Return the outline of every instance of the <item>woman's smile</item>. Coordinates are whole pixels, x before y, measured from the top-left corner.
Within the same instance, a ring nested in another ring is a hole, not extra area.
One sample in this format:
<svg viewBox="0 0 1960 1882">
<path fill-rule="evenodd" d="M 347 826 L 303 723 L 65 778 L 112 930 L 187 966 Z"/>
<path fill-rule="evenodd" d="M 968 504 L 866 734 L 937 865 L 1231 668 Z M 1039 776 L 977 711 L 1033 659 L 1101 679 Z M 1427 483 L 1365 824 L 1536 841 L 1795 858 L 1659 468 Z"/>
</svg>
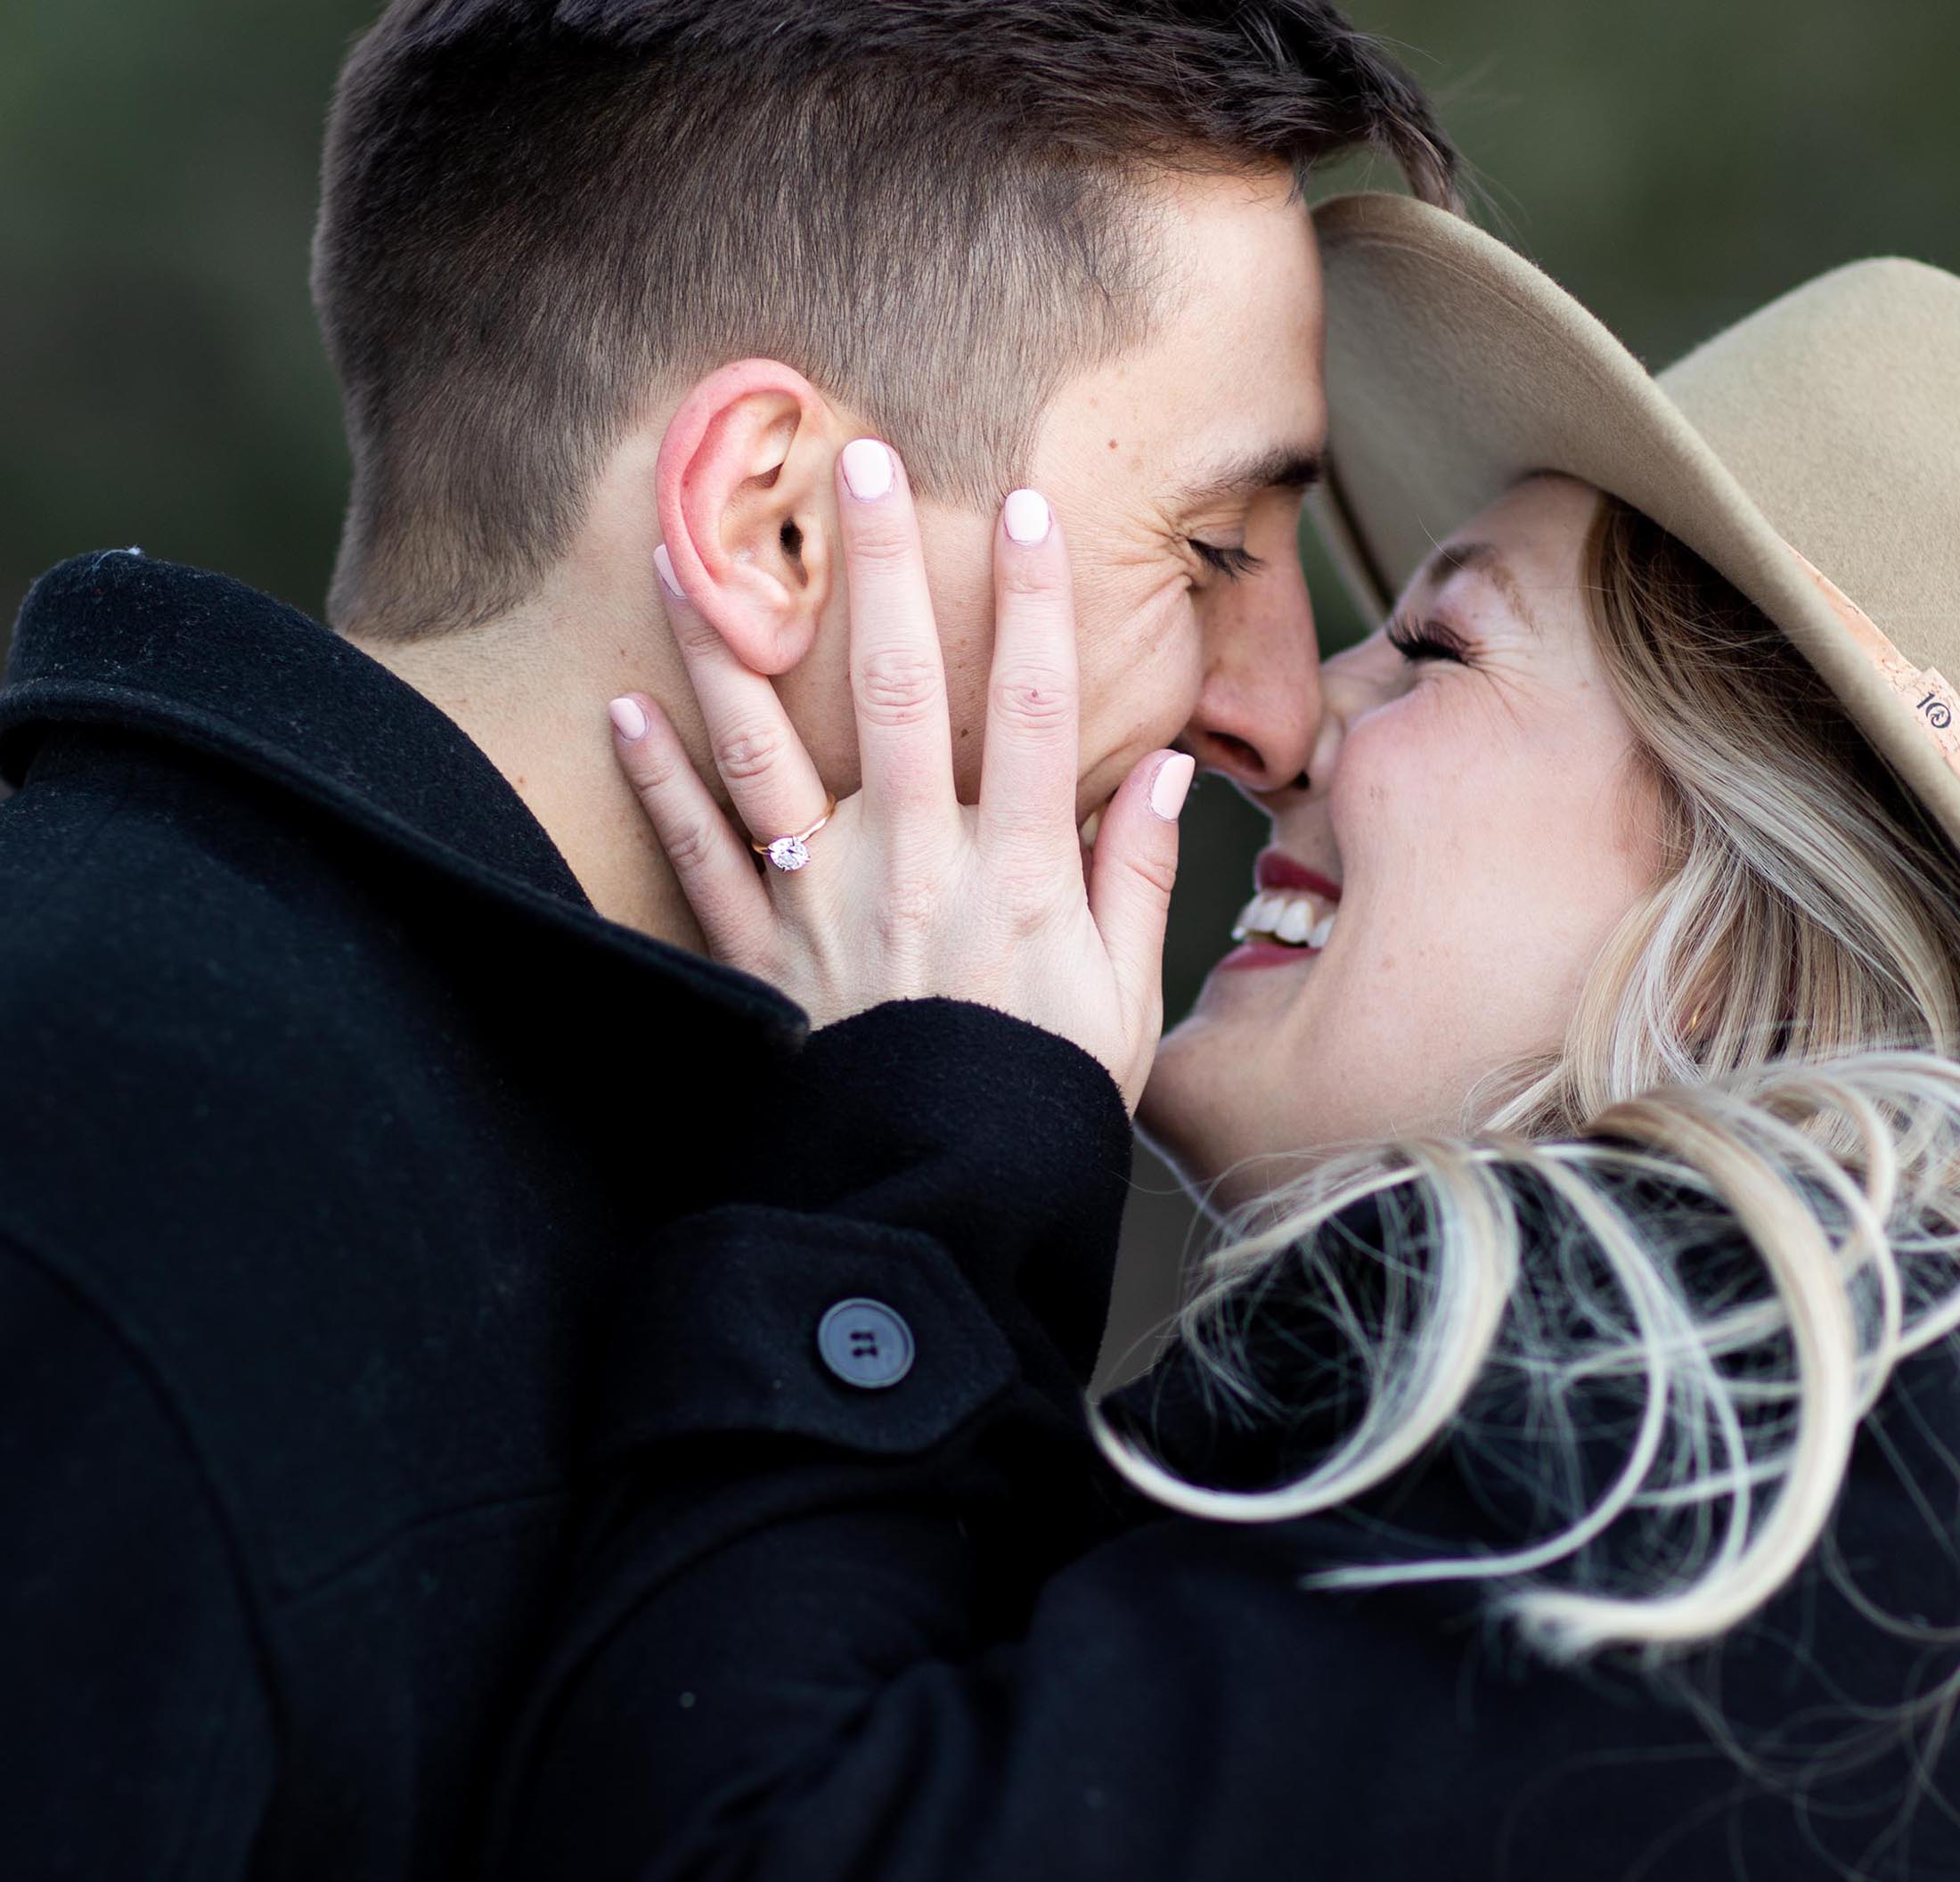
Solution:
<svg viewBox="0 0 1960 1882">
<path fill-rule="evenodd" d="M 1231 938 L 1241 945 L 1217 964 L 1220 968 L 1237 969 L 1293 965 L 1317 957 L 1327 945 L 1335 927 L 1341 891 L 1340 886 L 1278 849 L 1268 849 L 1257 860 L 1254 871 L 1255 893 L 1236 921 Z"/>
<path fill-rule="evenodd" d="M 1596 491 L 1569 479 L 1540 476 L 1521 483 L 1437 552 L 1388 626 L 1325 664 L 1320 721 L 1305 781 L 1256 798 L 1273 822 L 1275 843 L 1259 857 L 1253 893 L 1190 1017 L 1165 1038 L 1140 1116 L 1149 1134 L 1195 1185 L 1275 1157 L 1313 1158 L 1335 1146 L 1384 1134 L 1454 1129 L 1484 1079 L 1559 1046 L 1600 945 L 1655 879 L 1657 813 L 1631 757 L 1630 733 L 1596 655 L 1580 580 L 1581 552 L 1599 505 Z"/>
</svg>

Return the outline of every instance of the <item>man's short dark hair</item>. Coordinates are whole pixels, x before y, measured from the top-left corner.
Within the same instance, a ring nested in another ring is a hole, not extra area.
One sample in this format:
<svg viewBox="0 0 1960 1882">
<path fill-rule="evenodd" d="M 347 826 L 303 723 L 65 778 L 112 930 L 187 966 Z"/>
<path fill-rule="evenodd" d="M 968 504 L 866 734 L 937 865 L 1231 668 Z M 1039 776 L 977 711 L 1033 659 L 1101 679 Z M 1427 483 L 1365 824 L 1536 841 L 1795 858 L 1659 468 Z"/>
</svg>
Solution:
<svg viewBox="0 0 1960 1882">
<path fill-rule="evenodd" d="M 743 356 L 780 358 L 894 442 L 921 493 L 988 504 L 1010 487 L 1041 413 L 1065 378 L 1145 336 L 1153 313 L 1150 247 L 1137 182 L 1153 172 L 1311 165 L 1360 148 L 1389 154 L 1424 197 L 1453 201 L 1455 160 L 1424 97 L 1404 71 L 1319 0 L 396 0 L 349 56 L 328 129 L 312 286 L 329 353 L 342 384 L 354 472 L 349 511 L 327 611 L 336 626 L 399 639 L 476 625 L 516 606 L 570 548 L 602 464 L 652 393 Z"/>
</svg>

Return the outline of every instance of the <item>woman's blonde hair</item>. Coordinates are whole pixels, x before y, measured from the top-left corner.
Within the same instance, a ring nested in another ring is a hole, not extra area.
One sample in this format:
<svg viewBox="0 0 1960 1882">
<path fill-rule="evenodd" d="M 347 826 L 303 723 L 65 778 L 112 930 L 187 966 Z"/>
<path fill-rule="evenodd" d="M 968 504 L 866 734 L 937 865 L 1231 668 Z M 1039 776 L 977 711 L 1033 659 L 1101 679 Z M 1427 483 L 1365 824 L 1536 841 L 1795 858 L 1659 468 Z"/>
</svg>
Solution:
<svg viewBox="0 0 1960 1882">
<path fill-rule="evenodd" d="M 1560 1532 L 1517 1551 L 1340 1567 L 1307 1578 L 1327 1589 L 1475 1577 L 1490 1584 L 1490 1608 L 1554 1662 L 1628 1646 L 1650 1672 L 1755 1615 L 1825 1541 L 1860 1423 L 1903 1360 L 1960 1327 L 1959 870 L 1948 846 L 1777 628 L 1682 545 L 1623 503 L 1604 498 L 1586 547 L 1589 608 L 1605 668 L 1664 807 L 1666 861 L 1659 880 L 1602 949 L 1557 1056 L 1509 1070 L 1473 1095 L 1461 1138 L 1384 1144 L 1327 1159 L 1304 1180 L 1236 1214 L 1200 1271 L 1176 1330 L 1227 1398 L 1275 1412 L 1245 1354 L 1245 1335 L 1277 1288 L 1314 1301 L 1358 1355 L 1361 1409 L 1305 1476 L 1275 1489 L 1230 1492 L 1186 1482 L 1097 1417 L 1098 1438 L 1122 1472 L 1162 1503 L 1211 1518 L 1255 1522 L 1335 1509 L 1399 1474 L 1441 1439 L 1480 1383 L 1520 1390 L 1547 1505 L 1570 1519 Z M 1588 1509 L 1572 1507 L 1583 1475 L 1570 1407 L 1580 1388 L 1625 1394 L 1630 1441 L 1615 1482 Z M 1698 1287 L 1711 1228 L 1744 1249 L 1754 1286 Z M 1367 1207 L 1384 1231 L 1364 1248 L 1335 1219 Z M 1858 1597 L 1877 1625 L 1911 1631 Z"/>
</svg>

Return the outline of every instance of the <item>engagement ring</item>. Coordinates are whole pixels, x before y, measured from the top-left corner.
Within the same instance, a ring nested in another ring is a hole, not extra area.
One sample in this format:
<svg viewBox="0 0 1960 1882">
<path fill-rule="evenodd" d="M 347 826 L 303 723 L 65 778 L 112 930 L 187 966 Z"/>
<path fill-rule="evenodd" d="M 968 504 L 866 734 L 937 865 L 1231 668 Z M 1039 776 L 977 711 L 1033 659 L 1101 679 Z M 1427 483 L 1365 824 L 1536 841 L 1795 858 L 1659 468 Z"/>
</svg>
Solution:
<svg viewBox="0 0 1960 1882">
<path fill-rule="evenodd" d="M 832 795 L 828 798 L 825 812 L 804 831 L 764 842 L 752 842 L 751 847 L 755 853 L 764 855 L 776 869 L 788 872 L 802 869 L 809 861 L 807 840 L 829 821 L 836 808 L 836 798 Z"/>
</svg>

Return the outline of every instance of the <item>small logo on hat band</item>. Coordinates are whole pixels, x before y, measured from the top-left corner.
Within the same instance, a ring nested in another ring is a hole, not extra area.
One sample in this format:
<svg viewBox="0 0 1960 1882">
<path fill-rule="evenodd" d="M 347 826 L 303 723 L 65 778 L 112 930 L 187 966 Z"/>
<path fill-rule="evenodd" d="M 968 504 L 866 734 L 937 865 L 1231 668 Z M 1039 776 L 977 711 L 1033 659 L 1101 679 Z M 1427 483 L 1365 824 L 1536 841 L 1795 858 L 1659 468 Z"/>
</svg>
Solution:
<svg viewBox="0 0 1960 1882">
<path fill-rule="evenodd" d="M 1960 694 L 1937 669 L 1916 667 L 1862 610 L 1799 552 L 1786 543 L 1791 553 L 1818 587 L 1865 654 L 1872 660 L 1898 695 L 1911 708 L 1916 719 L 1940 749 L 1948 767 L 1960 776 Z"/>
</svg>

